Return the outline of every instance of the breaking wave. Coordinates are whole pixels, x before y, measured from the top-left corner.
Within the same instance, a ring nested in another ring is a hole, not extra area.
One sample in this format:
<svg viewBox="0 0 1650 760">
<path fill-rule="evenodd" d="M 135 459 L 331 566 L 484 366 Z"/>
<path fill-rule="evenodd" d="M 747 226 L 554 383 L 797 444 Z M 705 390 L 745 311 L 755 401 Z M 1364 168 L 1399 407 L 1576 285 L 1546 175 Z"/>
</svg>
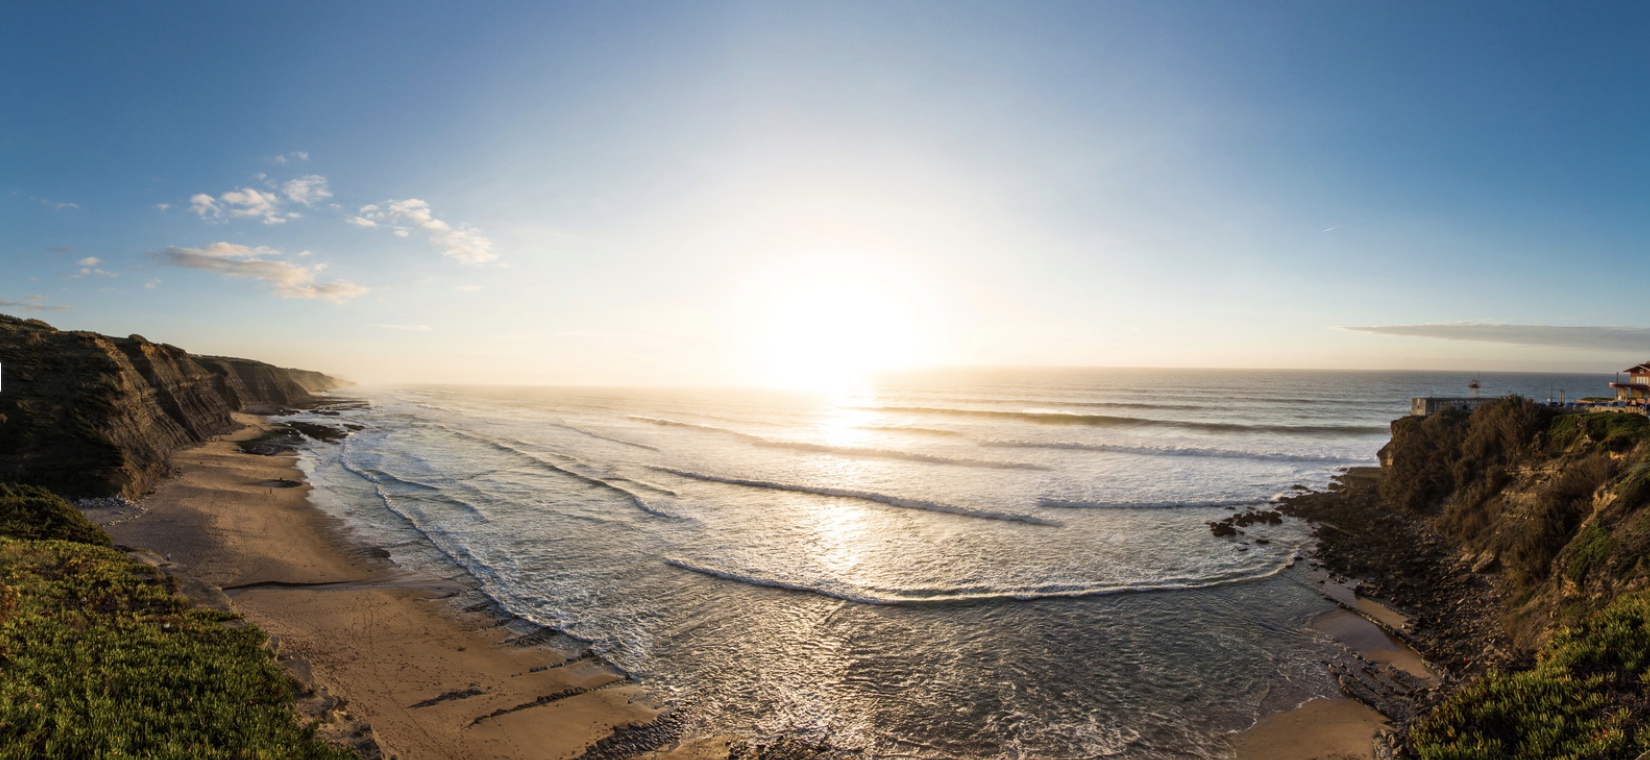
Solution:
<svg viewBox="0 0 1650 760">
<path fill-rule="evenodd" d="M 774 577 L 750 570 L 740 571 L 715 568 L 681 559 L 666 557 L 664 563 L 684 570 L 749 585 L 810 593 L 855 603 L 873 605 L 935 605 L 1084 597 L 1118 594 L 1189 590 L 1243 583 L 1275 576 L 1287 569 L 1290 563 L 1282 558 L 1272 567 L 1245 573 L 1228 573 L 1196 578 L 1171 578 L 1137 584 L 1053 584 L 1007 588 L 995 588 L 980 586 L 885 588 L 864 587 L 828 580 L 805 582 Z"/>
<path fill-rule="evenodd" d="M 1057 522 L 1030 515 L 979 510 L 953 505 L 905 498 L 872 492 L 792 484 L 718 476 L 663 467 L 649 467 L 651 469 L 689 479 L 747 487 L 861 500 L 895 507 L 950 514 L 975 518 L 1026 523 L 1035 525 L 1058 526 Z"/>
<path fill-rule="evenodd" d="M 555 472 L 623 495 L 635 506 L 642 511 L 659 517 L 674 518 L 678 517 L 650 503 L 641 495 L 613 481 L 628 481 L 622 478 L 605 478 L 581 473 L 551 461 L 547 458 L 489 437 L 456 429 L 448 428 L 449 433 L 473 440 L 505 453 L 513 454 Z M 655 488 L 654 490 L 668 491 L 668 489 Z M 562 455 L 567 459 L 574 461 L 578 460 Z"/>
<path fill-rule="evenodd" d="M 864 411 L 874 411 L 1010 419 L 1041 424 L 1104 427 L 1160 427 L 1215 432 L 1264 432 L 1306 435 L 1339 435 L 1387 433 L 1388 427 L 1373 425 L 1318 425 L 1256 424 L 1168 420 L 1150 418 L 1052 412 L 984 410 L 946 407 L 897 406 L 861 407 Z"/>
<path fill-rule="evenodd" d="M 1165 500 L 1161 501 L 1119 500 L 1074 500 L 1043 498 L 1038 501 L 1039 506 L 1066 509 L 1157 509 L 1203 507 L 1234 507 L 1257 506 L 1272 502 L 1267 500 L 1247 499 L 1211 500 Z"/>
<path fill-rule="evenodd" d="M 1093 451 L 1153 456 L 1181 456 L 1247 459 L 1268 461 L 1306 462 L 1340 464 L 1373 464 L 1374 460 L 1364 458 L 1327 454 L 1272 452 L 1257 452 L 1223 448 L 1162 446 L 1117 444 L 1095 444 L 1067 442 L 1003 441 L 984 441 L 980 445 L 1003 448 L 1024 448 Z"/>
<path fill-rule="evenodd" d="M 775 440 L 723 427 L 656 418 L 632 417 L 637 420 L 661 426 L 678 427 L 709 431 L 744 440 L 756 446 L 861 458 L 888 459 L 946 465 L 1000 469 L 1046 470 L 1045 466 L 1029 463 L 982 460 L 940 456 L 894 450 L 820 444 L 802 441 Z"/>
</svg>

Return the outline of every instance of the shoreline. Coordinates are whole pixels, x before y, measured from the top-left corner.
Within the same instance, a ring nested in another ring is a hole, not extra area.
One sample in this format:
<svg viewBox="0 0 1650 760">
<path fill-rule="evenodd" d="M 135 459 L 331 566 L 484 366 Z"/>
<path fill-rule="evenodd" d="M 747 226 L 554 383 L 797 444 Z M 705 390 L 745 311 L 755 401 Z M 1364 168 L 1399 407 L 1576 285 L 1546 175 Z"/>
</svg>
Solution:
<svg viewBox="0 0 1650 760">
<path fill-rule="evenodd" d="M 133 513 L 109 514 L 105 526 L 120 544 L 149 551 L 153 563 L 181 578 L 187 593 L 210 605 L 228 607 L 268 633 L 281 662 L 333 712 L 342 697 L 351 714 L 318 716 L 348 726 L 347 733 L 373 735 L 384 757 L 578 757 L 590 750 L 597 757 L 725 758 L 739 737 L 719 735 L 682 743 L 665 709 L 648 701 L 639 685 L 583 648 L 557 649 L 538 633 L 523 636 L 507 627 L 510 619 L 489 600 L 459 608 L 465 597 L 485 600 L 475 585 L 408 570 L 391 562 L 386 551 L 349 536 L 343 523 L 307 498 L 312 489 L 294 454 L 244 454 L 236 444 L 275 426 L 259 415 L 235 414 L 238 430 L 172 456 L 171 473 Z M 1403 719 L 1348 696 L 1344 693 L 1262 716 L 1251 727 L 1228 735 L 1237 760 L 1377 757 L 1377 745 Z M 1401 613 L 1360 595 L 1319 568 L 1306 582 L 1339 607 L 1316 616 L 1307 624 L 1347 648 L 1351 666 L 1394 667 L 1434 683 L 1427 665 L 1405 639 Z M 1320 545 L 1311 554 L 1316 568 L 1322 561 Z"/>
<path fill-rule="evenodd" d="M 1343 558 L 1326 549 L 1320 535 L 1324 527 L 1339 530 L 1333 524 L 1320 521 L 1322 511 L 1292 508 L 1302 498 L 1340 498 L 1353 480 L 1369 478 L 1376 469 L 1359 467 L 1340 476 L 1324 491 L 1305 492 L 1285 499 L 1283 511 L 1312 524 L 1316 540 L 1308 557 L 1311 568 L 1300 581 L 1337 606 L 1312 617 L 1306 625 L 1346 649 L 1344 657 L 1326 664 L 1340 684 L 1339 695 L 1311 699 L 1290 709 L 1261 716 L 1253 726 L 1233 734 L 1230 742 L 1238 760 L 1311 760 L 1315 758 L 1379 758 L 1382 746 L 1409 715 L 1366 685 L 1371 679 L 1414 689 L 1434 690 L 1442 686 L 1447 676 L 1437 664 L 1428 661 L 1411 639 L 1413 620 L 1389 603 L 1361 593 L 1367 579 L 1338 575 L 1336 570 L 1345 570 Z"/>
<path fill-rule="evenodd" d="M 1382 722 L 1371 741 L 1358 751 L 1336 750 L 1352 757 L 1389 757 L 1392 743 L 1419 716 L 1468 679 L 1490 667 L 1503 667 L 1513 660 L 1495 627 L 1493 612 L 1502 592 L 1490 578 L 1473 570 L 1420 519 L 1394 511 L 1377 495 L 1380 467 L 1350 468 L 1323 490 L 1300 493 L 1284 499 L 1278 511 L 1309 523 L 1316 541 L 1309 555 L 1312 587 L 1338 607 L 1314 618 L 1309 625 L 1344 646 L 1349 656 L 1328 665 L 1340 686 L 1341 698 Z M 1310 702 L 1292 710 L 1265 716 L 1254 727 L 1233 736 L 1239 759 L 1322 757 L 1328 745 L 1309 751 L 1321 731 L 1294 714 L 1314 709 Z M 1281 750 L 1245 752 L 1243 742 L 1250 733 L 1295 739 Z"/>
<path fill-rule="evenodd" d="M 235 444 L 272 427 L 261 416 L 235 414 L 240 429 L 172 455 L 171 473 L 142 504 L 142 510 L 106 526 L 119 544 L 153 552 L 155 563 L 183 580 L 187 590 L 211 603 L 226 604 L 269 634 L 283 662 L 302 683 L 311 681 L 344 700 L 350 717 L 369 724 L 385 757 L 572 758 L 625 728 L 650 724 L 665 711 L 647 702 L 639 686 L 589 653 L 528 645 L 540 637 L 518 637 L 480 605 L 460 610 L 452 602 L 466 588 L 457 582 L 406 572 L 389 563 L 382 550 L 351 541 L 340 522 L 308 501 L 310 487 L 292 454 L 270 456 L 242 453 Z"/>
</svg>

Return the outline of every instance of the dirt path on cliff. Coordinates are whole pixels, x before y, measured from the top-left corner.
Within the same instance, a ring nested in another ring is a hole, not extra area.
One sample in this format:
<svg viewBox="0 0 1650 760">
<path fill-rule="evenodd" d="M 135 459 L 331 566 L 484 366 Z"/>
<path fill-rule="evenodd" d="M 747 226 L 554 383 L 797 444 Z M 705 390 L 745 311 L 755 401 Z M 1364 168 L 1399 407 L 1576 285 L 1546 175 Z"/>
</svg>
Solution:
<svg viewBox="0 0 1650 760">
<path fill-rule="evenodd" d="M 268 483 L 303 480 L 292 456 L 259 456 L 240 452 L 235 444 L 268 427 L 256 416 L 236 415 L 241 431 L 172 456 L 173 472 L 144 503 L 145 513 L 109 528 L 118 543 L 155 551 L 173 564 L 168 569 L 229 590 L 234 608 L 280 641 L 281 650 L 306 660 L 316 681 L 347 700 L 347 710 L 371 724 L 386 755 L 401 758 L 573 758 L 620 727 L 651 722 L 660 712 L 643 701 L 638 687 L 595 658 L 508 643 L 511 634 L 486 615 L 458 612 L 444 599 L 455 591 L 436 580 L 405 576 L 363 547 L 351 545 L 335 521 L 308 503 L 308 484 L 282 488 Z"/>
</svg>

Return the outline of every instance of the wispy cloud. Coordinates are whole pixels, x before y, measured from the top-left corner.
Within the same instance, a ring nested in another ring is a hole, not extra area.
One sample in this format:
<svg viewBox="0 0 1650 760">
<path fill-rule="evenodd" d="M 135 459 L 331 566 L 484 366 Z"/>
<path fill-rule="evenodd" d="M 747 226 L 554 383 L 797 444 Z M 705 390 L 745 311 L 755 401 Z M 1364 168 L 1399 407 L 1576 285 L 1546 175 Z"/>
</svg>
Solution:
<svg viewBox="0 0 1650 760">
<path fill-rule="evenodd" d="M 56 210 L 77 210 L 81 208 L 77 203 L 56 201 L 52 199 L 30 196 L 31 199 Z"/>
<path fill-rule="evenodd" d="M 432 328 L 426 325 L 414 324 L 381 324 L 380 327 L 388 329 L 408 331 L 430 331 Z"/>
<path fill-rule="evenodd" d="M 1615 326 L 1574 326 L 1520 325 L 1464 322 L 1460 323 L 1352 327 L 1340 328 L 1350 331 L 1384 335 L 1529 346 L 1594 349 L 1650 354 L 1650 328 Z"/>
<path fill-rule="evenodd" d="M 305 151 L 295 151 L 288 153 L 274 156 L 270 159 L 277 164 L 284 164 L 297 161 L 309 161 L 309 154 Z"/>
<path fill-rule="evenodd" d="M 469 293 L 479 292 L 484 289 L 484 286 L 473 284 L 463 284 L 461 285 L 455 286 L 455 290 L 462 292 Z"/>
<path fill-rule="evenodd" d="M 173 206 L 168 203 L 158 203 L 154 205 L 155 210 L 156 209 L 163 212 L 168 210 Z"/>
<path fill-rule="evenodd" d="M 118 273 L 106 271 L 98 267 L 103 263 L 99 258 L 92 256 L 88 256 L 77 261 L 78 270 L 76 274 L 71 276 L 73 278 L 78 278 L 90 276 L 113 277 L 120 277 Z"/>
<path fill-rule="evenodd" d="M 414 198 L 402 200 L 391 200 L 361 207 L 357 216 L 350 218 L 349 222 L 357 226 L 371 228 L 388 225 L 397 236 L 406 237 L 413 228 L 424 231 L 430 240 L 442 249 L 442 253 L 466 264 L 480 264 L 498 259 L 493 242 L 473 227 L 463 224 L 455 226 L 434 216 L 427 202 Z"/>
<path fill-rule="evenodd" d="M 368 288 L 343 280 L 320 282 L 315 277 L 326 265 L 302 266 L 269 258 L 282 255 L 280 251 L 265 246 L 251 247 L 225 242 L 218 242 L 201 248 L 171 247 L 157 255 L 160 260 L 173 266 L 217 272 L 230 277 L 254 279 L 269 283 L 276 294 L 286 298 L 321 299 L 341 303 L 367 292 Z"/>
<path fill-rule="evenodd" d="M 66 311 L 70 307 L 50 304 L 44 295 L 32 295 L 20 300 L 0 299 L 0 308 L 15 308 L 23 311 L 40 312 Z"/>
</svg>

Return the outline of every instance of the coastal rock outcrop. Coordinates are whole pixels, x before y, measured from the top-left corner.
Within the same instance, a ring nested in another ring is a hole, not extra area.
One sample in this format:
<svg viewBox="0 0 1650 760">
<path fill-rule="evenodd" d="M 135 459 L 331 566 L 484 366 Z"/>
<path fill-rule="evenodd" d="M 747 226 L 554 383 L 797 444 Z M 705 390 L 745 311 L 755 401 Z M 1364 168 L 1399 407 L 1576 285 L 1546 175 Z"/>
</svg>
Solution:
<svg viewBox="0 0 1650 760">
<path fill-rule="evenodd" d="M 313 394 L 341 386 L 340 381 L 317 372 L 288 370 L 248 359 L 192 355 L 175 346 L 151 342 L 139 335 L 118 338 L 85 331 L 59 331 L 45 322 L 0 315 L 0 480 L 40 485 L 71 497 L 110 496 L 140 497 L 166 472 L 168 455 L 181 448 L 202 442 L 230 427 L 232 412 L 240 411 L 266 412 L 313 403 Z"/>
<path fill-rule="evenodd" d="M 1452 410 L 1394 421 L 1391 440 L 1380 453 L 1381 469 L 1352 469 L 1326 491 L 1285 498 L 1282 512 L 1312 521 L 1317 542 L 1312 559 L 1335 575 L 1359 580 L 1359 596 L 1372 597 L 1410 617 L 1398 636 L 1421 652 L 1443 683 L 1427 690 L 1361 664 L 1333 669 L 1342 690 L 1394 719 L 1396 757 L 1466 757 L 1492 746 L 1497 757 L 1639 757 L 1650 748 L 1650 703 L 1643 698 L 1645 678 L 1638 654 L 1650 648 L 1650 418 L 1627 411 L 1569 413 L 1513 396 L 1485 403 L 1472 411 Z"/>
</svg>

